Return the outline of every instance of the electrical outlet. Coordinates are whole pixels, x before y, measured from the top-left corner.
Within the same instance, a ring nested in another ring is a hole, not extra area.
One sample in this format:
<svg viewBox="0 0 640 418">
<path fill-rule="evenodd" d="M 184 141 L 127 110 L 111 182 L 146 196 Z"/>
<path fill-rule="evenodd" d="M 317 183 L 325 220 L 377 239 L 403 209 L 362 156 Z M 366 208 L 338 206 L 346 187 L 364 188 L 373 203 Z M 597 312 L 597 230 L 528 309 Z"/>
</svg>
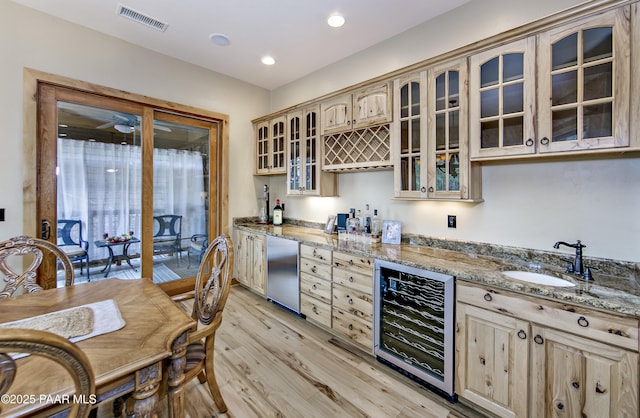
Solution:
<svg viewBox="0 0 640 418">
<path fill-rule="evenodd" d="M 456 228 L 456 216 L 454 215 L 448 215 L 448 227 L 451 228 Z"/>
</svg>

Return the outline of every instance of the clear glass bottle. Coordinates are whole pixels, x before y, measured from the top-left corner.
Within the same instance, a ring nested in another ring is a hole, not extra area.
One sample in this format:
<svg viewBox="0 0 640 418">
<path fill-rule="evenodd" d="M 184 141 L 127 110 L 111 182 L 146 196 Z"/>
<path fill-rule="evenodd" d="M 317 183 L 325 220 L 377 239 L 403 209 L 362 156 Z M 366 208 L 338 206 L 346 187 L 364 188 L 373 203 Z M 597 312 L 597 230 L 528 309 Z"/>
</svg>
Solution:
<svg viewBox="0 0 640 418">
<path fill-rule="evenodd" d="M 363 230 L 363 232 L 371 234 L 370 233 L 372 232 L 371 223 L 372 217 L 371 219 L 371 214 L 369 206 L 369 204 L 365 204 L 365 210 L 362 216 L 362 220 L 361 222 Z"/>
<path fill-rule="evenodd" d="M 346 222 L 347 238 L 349 240 L 355 240 L 356 235 L 359 227 L 359 221 L 356 216 L 355 209 L 350 209 L 349 217 Z"/>
<path fill-rule="evenodd" d="M 380 242 L 381 238 L 382 224 L 382 220 L 378 215 L 378 210 L 374 208 L 373 217 L 371 221 L 371 238 L 372 242 Z"/>
</svg>

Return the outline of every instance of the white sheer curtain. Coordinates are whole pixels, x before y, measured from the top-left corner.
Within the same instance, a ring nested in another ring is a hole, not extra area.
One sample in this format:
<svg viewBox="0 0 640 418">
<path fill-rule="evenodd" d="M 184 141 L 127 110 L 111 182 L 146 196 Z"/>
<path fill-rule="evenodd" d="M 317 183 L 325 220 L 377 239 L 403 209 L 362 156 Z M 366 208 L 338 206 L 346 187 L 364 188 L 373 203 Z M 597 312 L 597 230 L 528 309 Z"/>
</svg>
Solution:
<svg viewBox="0 0 640 418">
<path fill-rule="evenodd" d="M 140 237 L 142 210 L 142 193 L 141 148 L 137 146 L 83 141 L 59 138 L 58 143 L 57 205 L 59 219 L 80 219 L 83 223 L 85 240 L 89 241 L 90 258 L 94 260 L 105 257 L 105 249 L 95 248 L 94 241 L 103 239 L 105 233 L 111 236 L 133 231 L 136 237 Z M 206 233 L 206 207 L 203 156 L 198 152 L 170 149 L 154 149 L 154 198 L 153 207 L 154 215 L 175 214 L 183 216 L 182 237 L 187 239 L 194 233 Z M 132 246 L 129 254 L 134 254 L 140 250 Z"/>
</svg>

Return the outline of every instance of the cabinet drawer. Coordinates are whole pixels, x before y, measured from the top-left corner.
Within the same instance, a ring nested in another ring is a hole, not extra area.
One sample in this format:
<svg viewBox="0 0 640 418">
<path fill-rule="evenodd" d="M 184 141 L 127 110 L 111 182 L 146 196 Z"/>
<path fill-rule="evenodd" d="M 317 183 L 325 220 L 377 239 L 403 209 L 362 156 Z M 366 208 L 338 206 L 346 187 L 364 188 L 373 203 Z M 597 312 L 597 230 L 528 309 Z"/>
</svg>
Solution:
<svg viewBox="0 0 640 418">
<path fill-rule="evenodd" d="M 359 272 L 365 274 L 372 275 L 373 267 L 373 260 L 369 258 L 365 257 L 361 257 L 356 255 L 333 251 L 333 266 L 336 267 L 351 270 L 349 271 Z"/>
<path fill-rule="evenodd" d="M 608 314 L 575 305 L 569 305 L 521 295 L 515 295 L 498 289 L 479 287 L 458 283 L 456 288 L 457 300 L 469 304 L 553 328 L 635 351 L 639 351 L 638 330 L 638 320 Z"/>
<path fill-rule="evenodd" d="M 359 291 L 334 284 L 333 289 L 333 305 L 353 315 L 368 321 L 372 321 L 372 311 L 373 303 L 371 295 Z"/>
<path fill-rule="evenodd" d="M 331 293 L 331 281 L 321 279 L 308 274 L 301 271 L 300 276 L 300 291 L 304 294 L 308 295 L 321 300 L 326 303 L 330 304 L 332 300 Z"/>
<path fill-rule="evenodd" d="M 321 301 L 303 293 L 300 295 L 301 313 L 305 315 L 307 319 L 318 323 L 329 328 L 331 327 L 331 305 L 326 303 L 321 302 Z"/>
<path fill-rule="evenodd" d="M 317 263 L 331 264 L 331 250 L 316 247 L 302 244 L 300 246 L 300 256 L 305 258 L 312 259 L 316 260 Z"/>
<path fill-rule="evenodd" d="M 314 259 L 300 258 L 300 272 L 302 272 L 313 275 L 326 280 L 331 280 L 331 266 L 328 264 L 323 264 L 318 262 L 318 260 Z"/>
<path fill-rule="evenodd" d="M 366 274 L 338 268 L 334 268 L 332 274 L 333 274 L 332 278 L 334 283 L 363 292 L 370 295 L 372 294 L 373 286 L 373 278 L 371 274 Z"/>
<path fill-rule="evenodd" d="M 332 310 L 332 328 L 337 332 L 345 337 L 349 340 L 370 351 L 372 350 L 372 322 L 364 320 L 334 306 Z"/>
</svg>

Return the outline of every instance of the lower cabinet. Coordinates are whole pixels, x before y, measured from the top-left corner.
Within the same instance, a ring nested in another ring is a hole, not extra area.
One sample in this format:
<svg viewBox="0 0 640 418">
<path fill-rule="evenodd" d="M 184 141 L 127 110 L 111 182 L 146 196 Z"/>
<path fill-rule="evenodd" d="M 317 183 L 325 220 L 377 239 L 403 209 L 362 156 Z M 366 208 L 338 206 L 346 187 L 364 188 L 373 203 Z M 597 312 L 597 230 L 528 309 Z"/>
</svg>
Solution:
<svg viewBox="0 0 640 418">
<path fill-rule="evenodd" d="M 301 303 L 300 310 L 306 317 L 309 320 L 329 328 L 331 327 L 331 309 L 332 297 L 331 274 L 331 250 L 318 248 L 304 244 L 300 244 L 300 299 Z"/>
<path fill-rule="evenodd" d="M 241 230 L 237 230 L 237 237 L 234 251 L 235 267 L 234 265 L 235 277 L 238 282 L 251 289 L 262 296 L 266 296 L 266 236 L 261 234 L 256 234 Z"/>
<path fill-rule="evenodd" d="M 458 283 L 456 313 L 456 391 L 459 396 L 501 417 L 638 417 L 638 382 L 639 357 L 638 352 L 638 321 L 568 305 Z"/>
<path fill-rule="evenodd" d="M 337 334 L 370 352 L 373 348 L 373 260 L 367 258 L 334 251 L 333 256 L 332 281 L 333 300 L 332 315 L 332 328 Z"/>
</svg>

